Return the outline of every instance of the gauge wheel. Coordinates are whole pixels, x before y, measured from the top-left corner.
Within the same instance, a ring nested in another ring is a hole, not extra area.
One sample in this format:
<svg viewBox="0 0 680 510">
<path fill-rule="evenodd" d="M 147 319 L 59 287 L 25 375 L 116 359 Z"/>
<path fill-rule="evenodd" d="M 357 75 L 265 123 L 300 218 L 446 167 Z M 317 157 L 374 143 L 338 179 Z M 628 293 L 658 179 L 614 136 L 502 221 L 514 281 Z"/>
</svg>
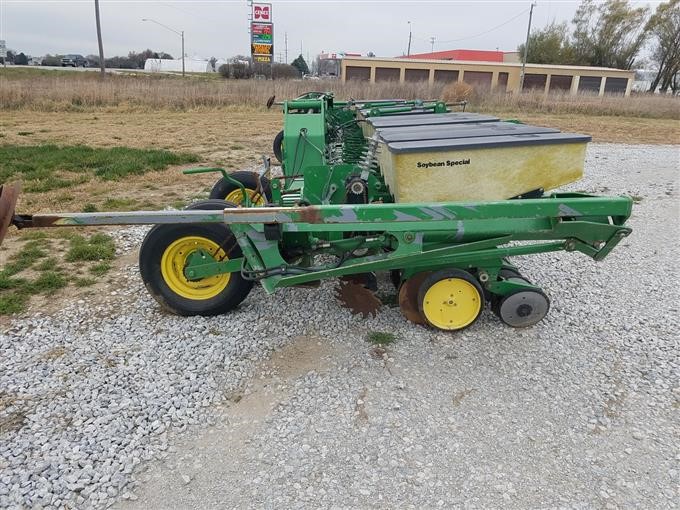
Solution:
<svg viewBox="0 0 680 510">
<path fill-rule="evenodd" d="M 230 174 L 231 178 L 242 183 L 254 206 L 264 206 L 267 202 L 271 200 L 271 188 L 269 180 L 265 176 L 260 177 L 257 173 L 246 171 L 240 171 Z M 219 199 L 228 201 L 236 205 L 243 205 L 243 194 L 240 187 L 222 178 L 220 178 L 213 187 L 209 196 L 210 199 Z"/>
<path fill-rule="evenodd" d="M 219 260 L 242 257 L 242 253 L 229 228 L 222 224 L 170 224 L 154 226 L 145 237 L 140 250 L 139 263 L 141 276 L 149 292 L 163 308 L 175 314 L 188 316 L 197 315 L 209 316 L 226 312 L 236 307 L 246 298 L 253 286 L 253 282 L 243 279 L 240 272 L 219 274 L 198 280 L 188 280 L 184 274 L 184 269 L 190 255 L 199 249 L 209 253 Z M 235 206 L 215 199 L 192 204 L 188 209 L 222 209 Z"/>
<path fill-rule="evenodd" d="M 484 307 L 484 296 L 482 288 L 478 281 L 468 272 L 457 269 L 449 269 L 435 272 L 430 275 L 422 282 L 418 294 L 418 302 L 421 315 L 430 326 L 443 330 L 459 330 L 471 326 L 479 317 Z"/>
</svg>

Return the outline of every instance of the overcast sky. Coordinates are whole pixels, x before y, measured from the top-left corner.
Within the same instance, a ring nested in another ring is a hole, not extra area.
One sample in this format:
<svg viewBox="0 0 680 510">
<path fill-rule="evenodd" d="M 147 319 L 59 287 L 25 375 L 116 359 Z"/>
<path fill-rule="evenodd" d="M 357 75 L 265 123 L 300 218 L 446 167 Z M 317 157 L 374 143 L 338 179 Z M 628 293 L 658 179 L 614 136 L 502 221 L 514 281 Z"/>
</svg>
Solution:
<svg viewBox="0 0 680 510">
<path fill-rule="evenodd" d="M 284 51 L 284 33 L 288 35 L 288 62 L 299 54 L 314 56 L 321 51 L 373 53 L 379 56 L 397 56 L 406 52 L 410 20 L 413 34 L 411 53 L 430 52 L 430 37 L 436 37 L 434 50 L 462 48 L 512 51 L 525 39 L 530 1 L 503 1 L 300 1 L 272 0 L 276 61 Z M 105 56 L 124 55 L 131 50 L 138 51 L 148 48 L 169 53 L 178 58 L 181 52 L 179 36 L 153 23 L 143 22 L 141 18 L 152 18 L 174 29 L 185 31 L 186 54 L 190 56 L 222 58 L 249 53 L 248 18 L 249 8 L 245 0 L 126 1 L 100 0 Z M 7 47 L 33 56 L 60 53 L 97 54 L 97 48 L 93 0 L 0 0 L 0 39 L 6 39 Z M 578 1 L 559 1 L 539 0 L 534 10 L 533 27 L 541 27 L 553 20 L 571 20 L 578 5 Z M 636 5 L 649 5 L 654 8 L 659 2 L 632 2 Z"/>
</svg>

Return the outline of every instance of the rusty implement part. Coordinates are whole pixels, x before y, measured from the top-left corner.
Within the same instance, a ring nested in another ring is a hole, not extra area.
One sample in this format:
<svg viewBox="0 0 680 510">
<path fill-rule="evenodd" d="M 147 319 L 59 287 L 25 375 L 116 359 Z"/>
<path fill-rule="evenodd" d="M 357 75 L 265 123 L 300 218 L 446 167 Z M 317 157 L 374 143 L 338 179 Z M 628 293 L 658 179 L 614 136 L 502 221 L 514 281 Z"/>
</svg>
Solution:
<svg viewBox="0 0 680 510">
<path fill-rule="evenodd" d="M 340 280 L 336 292 L 336 298 L 355 315 L 361 314 L 364 319 L 370 316 L 375 317 L 382 304 L 379 298 L 371 290 L 366 288 L 363 284 L 345 280 Z"/>
<path fill-rule="evenodd" d="M 431 274 L 431 272 L 422 272 L 414 275 L 403 282 L 400 287 L 398 298 L 400 309 L 406 319 L 416 324 L 425 325 L 426 323 L 419 310 L 418 303 L 418 292 L 425 278 Z"/>
<path fill-rule="evenodd" d="M 0 187 L 0 245 L 2 243 L 14 216 L 16 204 L 20 190 L 20 186 L 17 182 L 16 184 L 5 184 Z"/>
</svg>

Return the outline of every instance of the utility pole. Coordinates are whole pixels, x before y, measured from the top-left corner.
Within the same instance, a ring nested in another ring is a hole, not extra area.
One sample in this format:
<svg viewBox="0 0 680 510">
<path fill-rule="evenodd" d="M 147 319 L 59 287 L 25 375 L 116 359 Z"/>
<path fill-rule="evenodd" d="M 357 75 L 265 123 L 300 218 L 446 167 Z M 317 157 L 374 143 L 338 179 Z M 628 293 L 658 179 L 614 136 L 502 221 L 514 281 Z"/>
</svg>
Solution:
<svg viewBox="0 0 680 510">
<path fill-rule="evenodd" d="M 436 39 L 435 36 L 431 36 L 433 37 L 430 37 L 431 47 L 431 52 L 434 52 L 434 44 Z"/>
<path fill-rule="evenodd" d="M 287 43 L 288 41 L 287 36 L 287 32 L 285 32 L 285 38 L 284 36 L 285 46 L 285 64 L 288 64 L 288 50 Z"/>
<path fill-rule="evenodd" d="M 99 0 L 95 0 L 95 9 L 96 25 L 98 42 L 99 56 L 99 60 L 101 76 L 103 79 L 105 76 L 105 64 L 103 46 L 101 31 L 100 15 L 99 8 Z"/>
<path fill-rule="evenodd" d="M 407 52 L 407 56 L 410 56 L 411 45 L 412 37 L 412 29 L 410 20 L 409 22 L 408 20 L 409 30 L 408 47 Z"/>
<path fill-rule="evenodd" d="M 185 55 L 184 36 L 184 32 L 182 29 L 181 34 L 181 41 L 182 61 L 182 75 L 184 78 L 185 74 Z"/>
<path fill-rule="evenodd" d="M 532 19 L 533 9 L 536 4 L 532 2 L 530 9 L 529 19 L 526 38 L 520 78 L 519 91 L 522 92 L 524 83 L 525 75 L 525 68 L 527 59 L 530 34 Z"/>
</svg>

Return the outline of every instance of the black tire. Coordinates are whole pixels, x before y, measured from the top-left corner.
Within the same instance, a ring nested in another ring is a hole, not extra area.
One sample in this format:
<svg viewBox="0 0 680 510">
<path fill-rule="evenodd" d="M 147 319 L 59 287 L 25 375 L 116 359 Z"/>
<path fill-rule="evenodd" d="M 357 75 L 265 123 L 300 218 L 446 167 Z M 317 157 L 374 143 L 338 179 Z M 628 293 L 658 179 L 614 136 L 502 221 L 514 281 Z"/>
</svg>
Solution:
<svg viewBox="0 0 680 510">
<path fill-rule="evenodd" d="M 398 269 L 392 269 L 394 270 L 390 270 L 389 274 L 390 280 L 393 285 L 395 289 L 399 290 L 401 284 L 402 276 L 402 271 Z"/>
<path fill-rule="evenodd" d="M 253 286 L 253 282 L 244 279 L 239 272 L 231 273 L 226 287 L 217 295 L 208 299 L 192 299 L 179 295 L 170 288 L 163 275 L 161 268 L 161 262 L 164 254 L 170 245 L 182 237 L 191 236 L 202 237 L 222 246 L 229 237 L 233 237 L 229 228 L 221 224 L 172 224 L 154 226 L 145 237 L 140 250 L 139 261 L 140 273 L 148 291 L 164 309 L 178 315 L 189 316 L 197 315 L 208 316 L 224 313 L 236 307 L 246 298 Z M 235 206 L 230 203 L 218 200 L 207 200 L 192 204 L 186 209 L 197 209 L 216 210 Z M 230 258 L 242 257 L 242 253 L 237 243 L 229 243 L 223 246 Z"/>
<path fill-rule="evenodd" d="M 283 163 L 283 155 L 282 157 L 283 143 L 284 132 L 282 129 L 275 137 L 273 143 L 273 152 L 279 163 Z"/>
<path fill-rule="evenodd" d="M 271 202 L 271 188 L 269 180 L 264 176 L 260 178 L 256 173 L 247 171 L 240 171 L 230 174 L 230 177 L 243 184 L 246 189 L 257 190 L 260 185 L 261 190 L 267 202 Z M 217 199 L 224 200 L 231 192 L 241 189 L 223 178 L 220 178 L 213 187 L 209 196 L 210 199 Z"/>
<path fill-rule="evenodd" d="M 190 204 L 184 209 L 189 210 L 219 210 L 227 208 L 233 208 L 237 205 L 232 203 L 221 199 L 207 199 L 197 201 Z"/>
</svg>

